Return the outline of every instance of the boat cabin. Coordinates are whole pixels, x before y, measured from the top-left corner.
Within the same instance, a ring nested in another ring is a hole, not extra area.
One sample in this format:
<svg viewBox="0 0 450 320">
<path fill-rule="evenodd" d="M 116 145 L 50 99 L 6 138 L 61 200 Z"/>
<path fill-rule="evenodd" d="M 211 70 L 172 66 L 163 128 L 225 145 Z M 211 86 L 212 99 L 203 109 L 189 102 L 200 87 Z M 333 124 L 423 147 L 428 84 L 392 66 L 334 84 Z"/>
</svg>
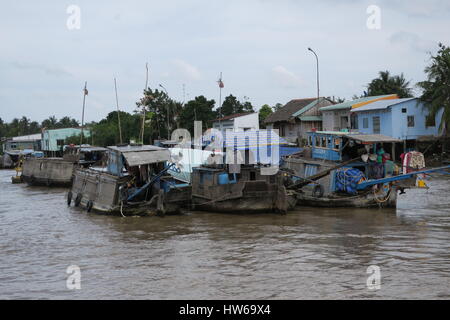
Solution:
<svg viewBox="0 0 450 320">
<path fill-rule="evenodd" d="M 91 146 L 87 144 L 79 145 L 75 145 L 71 144 L 73 145 L 68 145 L 64 147 L 63 160 L 65 160 L 77 163 L 81 166 L 86 167 L 93 165 L 97 165 L 102 166 L 104 162 L 107 149 L 102 147 Z"/>
<path fill-rule="evenodd" d="M 170 158 L 170 150 L 150 145 L 126 145 L 124 146 L 111 146 L 107 148 L 106 166 L 102 168 L 76 169 L 72 190 L 67 202 L 74 198 L 76 206 L 80 205 L 89 211 L 93 209 L 104 212 L 119 212 L 123 214 L 137 215 L 148 214 L 152 209 L 151 205 L 158 201 L 158 207 L 166 205 L 165 212 L 170 211 L 169 205 L 185 200 L 187 193 L 183 192 L 170 194 L 167 201 L 162 201 L 161 194 L 167 191 L 163 186 L 163 180 L 169 167 L 166 165 Z"/>
</svg>

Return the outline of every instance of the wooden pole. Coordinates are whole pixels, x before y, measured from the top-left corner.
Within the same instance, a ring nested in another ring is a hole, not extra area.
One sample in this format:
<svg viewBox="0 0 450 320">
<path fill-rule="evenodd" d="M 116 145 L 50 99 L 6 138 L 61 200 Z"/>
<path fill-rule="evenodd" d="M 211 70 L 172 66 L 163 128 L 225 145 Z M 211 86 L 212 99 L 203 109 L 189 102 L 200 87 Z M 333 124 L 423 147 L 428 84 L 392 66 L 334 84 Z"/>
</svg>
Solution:
<svg viewBox="0 0 450 320">
<path fill-rule="evenodd" d="M 83 137 L 84 131 L 83 133 L 84 124 L 84 120 L 85 104 L 85 100 L 87 93 L 87 82 L 86 80 L 83 92 L 83 99 L 82 116 L 81 128 L 80 143 L 80 147 L 83 142 Z"/>
<path fill-rule="evenodd" d="M 117 89 L 116 78 L 114 78 L 115 89 L 116 101 L 117 110 L 118 120 L 119 131 L 120 139 L 120 144 L 122 144 L 122 133 L 121 128 L 120 115 L 118 99 Z"/>
</svg>

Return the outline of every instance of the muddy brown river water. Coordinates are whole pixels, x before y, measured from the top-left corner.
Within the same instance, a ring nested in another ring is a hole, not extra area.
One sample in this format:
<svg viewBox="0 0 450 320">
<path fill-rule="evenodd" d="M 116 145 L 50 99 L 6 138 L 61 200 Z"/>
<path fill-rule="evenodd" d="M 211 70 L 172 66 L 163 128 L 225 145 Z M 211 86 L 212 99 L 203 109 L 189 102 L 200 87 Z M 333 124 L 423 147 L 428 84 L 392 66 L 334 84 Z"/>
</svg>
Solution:
<svg viewBox="0 0 450 320">
<path fill-rule="evenodd" d="M 300 208 L 283 216 L 274 214 L 238 215 L 192 212 L 182 216 L 127 218 L 99 215 L 67 206 L 65 198 L 68 189 L 51 189 L 10 184 L 11 170 L 0 170 L 0 299 L 317 299 L 374 298 L 401 299 L 405 298 L 450 299 L 450 176 L 438 176 L 429 182 L 430 190 L 411 190 L 399 197 L 397 210 Z M 67 269 L 71 265 L 79 266 L 81 274 L 81 290 L 69 290 L 66 285 Z M 380 289 L 371 291 L 367 286 L 367 268 L 373 264 L 380 268 Z"/>
</svg>

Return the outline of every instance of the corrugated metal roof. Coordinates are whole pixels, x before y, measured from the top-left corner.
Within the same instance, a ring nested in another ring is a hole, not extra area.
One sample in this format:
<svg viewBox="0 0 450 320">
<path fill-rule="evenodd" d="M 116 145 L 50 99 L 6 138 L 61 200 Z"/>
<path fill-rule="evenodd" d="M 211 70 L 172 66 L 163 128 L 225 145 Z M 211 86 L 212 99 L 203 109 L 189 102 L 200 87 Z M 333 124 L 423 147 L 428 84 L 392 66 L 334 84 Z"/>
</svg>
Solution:
<svg viewBox="0 0 450 320">
<path fill-rule="evenodd" d="M 214 122 L 221 121 L 231 120 L 236 118 L 248 115 L 255 113 L 256 112 L 247 112 L 245 113 L 239 113 L 230 115 L 215 119 Z"/>
<path fill-rule="evenodd" d="M 397 96 L 392 94 L 390 95 L 370 96 L 357 99 L 349 101 L 346 101 L 342 103 L 330 106 L 320 108 L 320 111 L 330 111 L 335 110 L 348 109 L 352 108 L 353 105 L 370 101 L 378 99 L 388 98 L 392 96 Z"/>
<path fill-rule="evenodd" d="M 351 112 L 358 112 L 363 111 L 378 110 L 385 109 L 391 106 L 398 104 L 415 99 L 417 98 L 403 98 L 401 99 L 381 100 L 376 101 L 360 107 L 351 110 Z"/>
<path fill-rule="evenodd" d="M 303 116 L 299 117 L 300 120 L 303 121 L 322 121 L 322 116 Z"/>
<path fill-rule="evenodd" d="M 318 101 L 317 99 L 316 99 L 298 111 L 291 116 L 296 117 L 304 113 L 312 108 L 316 105 L 317 105 Z M 325 98 L 321 97 L 320 96 L 319 101 Z"/>
<path fill-rule="evenodd" d="M 107 148 L 121 153 L 122 153 L 127 162 L 129 166 L 135 166 L 163 162 L 170 160 L 170 153 L 169 149 L 159 147 L 150 145 L 129 145 L 125 146 L 111 146 Z"/>
<path fill-rule="evenodd" d="M 122 153 L 133 152 L 151 151 L 166 150 L 166 149 L 161 147 L 150 145 L 126 145 L 124 146 L 109 146 L 108 148 L 112 150 L 118 151 Z"/>
<path fill-rule="evenodd" d="M 40 133 L 39 134 L 35 134 L 29 135 L 20 136 L 12 137 L 12 141 L 30 141 L 41 140 L 42 137 Z"/>
<path fill-rule="evenodd" d="M 284 106 L 278 110 L 268 116 L 264 121 L 266 123 L 271 123 L 283 121 L 287 121 L 293 117 L 298 112 L 309 106 L 311 103 L 316 102 L 317 98 L 309 98 L 307 99 L 294 99 L 290 101 Z"/>
<path fill-rule="evenodd" d="M 403 141 L 392 137 L 379 134 L 346 134 L 348 135 L 344 135 L 344 137 L 365 143 L 380 143 L 387 142 L 385 143 L 392 142 L 399 142 Z"/>
<path fill-rule="evenodd" d="M 125 159 L 129 166 L 135 166 L 163 162 L 170 160 L 170 152 L 168 149 L 164 149 L 160 151 L 152 151 L 134 152 L 130 152 L 122 153 Z"/>
</svg>

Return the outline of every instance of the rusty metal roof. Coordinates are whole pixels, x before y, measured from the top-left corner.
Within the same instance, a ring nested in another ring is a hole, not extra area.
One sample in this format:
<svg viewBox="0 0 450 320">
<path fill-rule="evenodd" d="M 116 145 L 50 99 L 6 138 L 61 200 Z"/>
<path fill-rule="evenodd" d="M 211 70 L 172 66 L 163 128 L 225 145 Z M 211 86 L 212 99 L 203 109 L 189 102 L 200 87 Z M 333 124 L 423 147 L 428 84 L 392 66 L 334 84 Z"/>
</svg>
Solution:
<svg viewBox="0 0 450 320">
<path fill-rule="evenodd" d="M 398 139 L 388 136 L 380 134 L 347 134 L 343 136 L 345 137 L 356 141 L 359 141 L 363 143 L 382 143 L 386 142 L 387 143 L 398 142 L 402 142 L 402 140 Z"/>
</svg>

